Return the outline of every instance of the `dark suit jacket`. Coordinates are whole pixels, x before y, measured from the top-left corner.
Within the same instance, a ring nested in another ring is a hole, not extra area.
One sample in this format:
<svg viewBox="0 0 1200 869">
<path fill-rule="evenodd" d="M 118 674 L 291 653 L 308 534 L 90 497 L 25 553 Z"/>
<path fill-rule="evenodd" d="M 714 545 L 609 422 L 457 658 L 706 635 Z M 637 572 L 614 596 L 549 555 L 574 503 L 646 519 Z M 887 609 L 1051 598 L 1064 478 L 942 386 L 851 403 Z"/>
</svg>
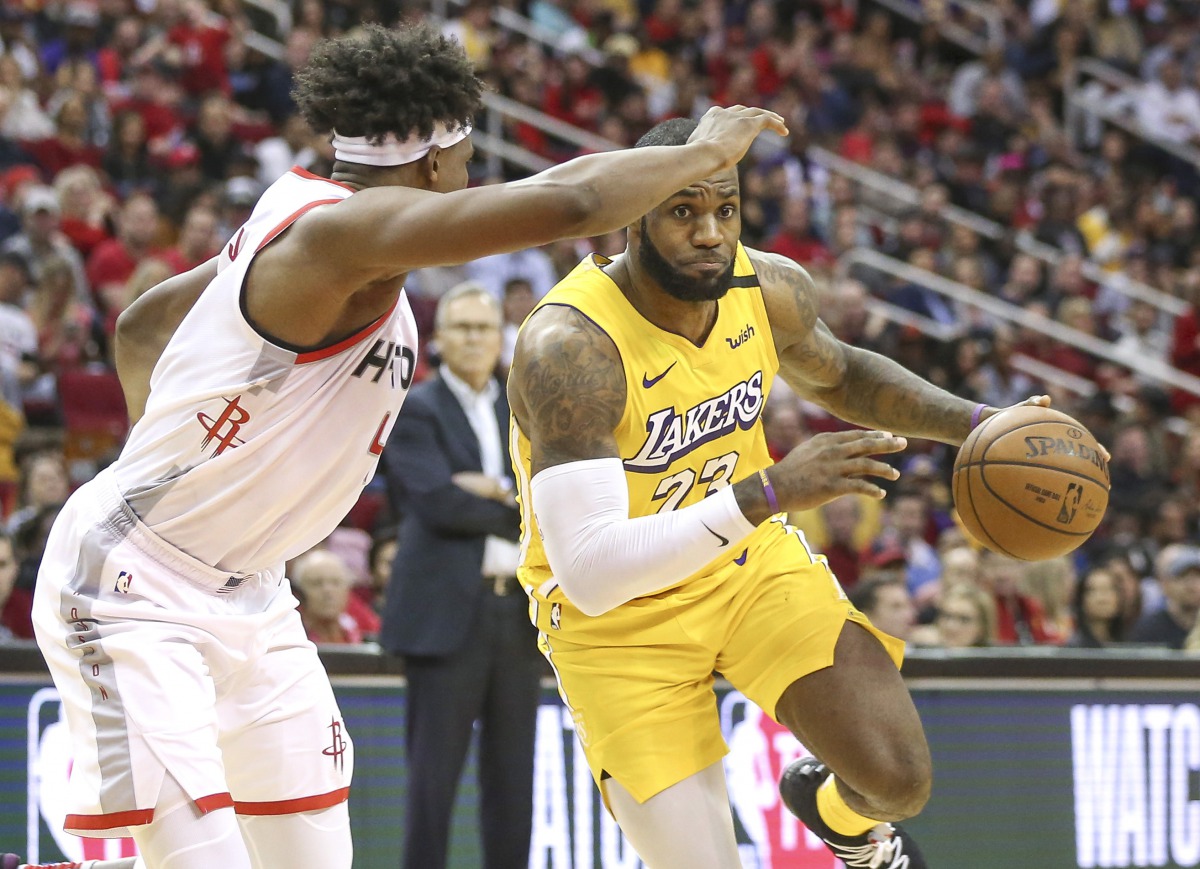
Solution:
<svg viewBox="0 0 1200 869">
<path fill-rule="evenodd" d="M 451 475 L 459 471 L 482 471 L 479 443 L 458 400 L 438 376 L 413 387 L 402 409 L 381 458 L 392 503 L 401 519 L 398 540 L 379 641 L 383 648 L 397 655 L 446 655 L 458 650 L 468 639 L 465 633 L 484 594 L 491 594 L 480 577 L 485 541 L 488 534 L 516 541 L 519 536 L 519 510 L 469 493 L 452 483 Z M 510 466 L 508 448 L 509 407 L 503 386 L 495 408 L 506 471 Z"/>
</svg>

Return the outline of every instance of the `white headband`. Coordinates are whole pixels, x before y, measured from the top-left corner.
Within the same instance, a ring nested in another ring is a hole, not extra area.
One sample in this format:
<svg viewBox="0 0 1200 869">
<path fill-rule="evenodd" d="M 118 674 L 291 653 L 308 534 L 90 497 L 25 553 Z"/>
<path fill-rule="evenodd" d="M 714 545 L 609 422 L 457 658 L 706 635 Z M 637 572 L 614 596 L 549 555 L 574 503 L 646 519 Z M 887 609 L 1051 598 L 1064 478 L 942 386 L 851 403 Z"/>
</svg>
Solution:
<svg viewBox="0 0 1200 869">
<path fill-rule="evenodd" d="M 472 131 L 471 124 L 464 124 L 451 132 L 444 123 L 435 124 L 433 133 L 428 139 L 414 137 L 399 141 L 393 134 L 387 134 L 378 143 L 372 143 L 365 137 L 345 137 L 333 131 L 332 142 L 336 159 L 346 162 L 374 166 L 398 166 L 415 161 L 423 157 L 435 146 L 448 148 L 465 139 Z"/>
</svg>

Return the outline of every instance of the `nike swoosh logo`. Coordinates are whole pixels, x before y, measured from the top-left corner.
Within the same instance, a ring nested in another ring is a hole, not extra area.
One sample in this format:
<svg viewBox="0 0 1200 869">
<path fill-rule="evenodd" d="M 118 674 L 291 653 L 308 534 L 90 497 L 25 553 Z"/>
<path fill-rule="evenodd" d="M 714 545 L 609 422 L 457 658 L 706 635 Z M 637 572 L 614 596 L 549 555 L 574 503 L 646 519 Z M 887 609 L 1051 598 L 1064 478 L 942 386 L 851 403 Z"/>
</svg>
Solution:
<svg viewBox="0 0 1200 869">
<path fill-rule="evenodd" d="M 654 378 L 650 378 L 645 375 L 643 377 L 643 388 L 649 388 L 653 386 L 663 378 L 673 368 L 676 363 L 674 361 L 668 368 Z"/>
<path fill-rule="evenodd" d="M 738 557 L 734 559 L 735 563 L 740 566 L 744 566 L 747 558 L 748 553 L 748 549 L 742 552 Z"/>
<path fill-rule="evenodd" d="M 729 544 L 729 540 L 725 537 L 714 531 L 706 524 L 702 523 L 705 528 L 715 537 L 719 540 L 721 546 L 726 546 Z"/>
</svg>

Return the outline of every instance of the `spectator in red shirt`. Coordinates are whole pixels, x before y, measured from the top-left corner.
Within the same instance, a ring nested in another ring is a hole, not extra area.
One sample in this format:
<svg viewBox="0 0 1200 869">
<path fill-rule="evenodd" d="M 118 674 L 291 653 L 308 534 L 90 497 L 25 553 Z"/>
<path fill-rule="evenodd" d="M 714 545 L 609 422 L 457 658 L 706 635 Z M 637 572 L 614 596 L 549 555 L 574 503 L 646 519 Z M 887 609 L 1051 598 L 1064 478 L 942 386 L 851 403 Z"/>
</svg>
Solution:
<svg viewBox="0 0 1200 869">
<path fill-rule="evenodd" d="M 300 557 L 291 568 L 292 579 L 302 598 L 300 613 L 308 638 L 316 644 L 357 644 L 364 641 L 363 631 L 353 617 L 347 613 L 353 577 L 350 570 L 339 556 L 327 550 L 313 550 Z"/>
<path fill-rule="evenodd" d="M 218 216 L 214 209 L 202 204 L 191 207 L 185 217 L 176 245 L 165 251 L 160 257 L 172 268 L 172 274 L 180 274 L 205 262 L 218 252 L 220 241 L 217 234 Z"/>
<path fill-rule="evenodd" d="M 199 96 L 214 91 L 230 93 L 230 86 L 224 51 L 230 36 L 229 24 L 224 18 L 209 10 L 201 0 L 184 0 L 177 10 L 182 13 L 167 33 L 167 43 L 175 50 L 168 53 L 181 69 L 181 82 L 185 91 L 192 96 Z"/>
<path fill-rule="evenodd" d="M 73 93 L 62 101 L 54 117 L 55 134 L 51 137 L 35 141 L 27 141 L 22 144 L 49 178 L 68 167 L 82 163 L 100 169 L 103 153 L 100 149 L 90 144 L 87 139 L 88 113 L 86 101 L 82 94 Z"/>
<path fill-rule="evenodd" d="M 141 62 L 136 68 L 131 82 L 131 93 L 128 99 L 116 102 L 113 107 L 114 113 L 125 111 L 135 111 L 142 117 L 145 141 L 153 146 L 167 141 L 182 133 L 185 126 L 180 108 L 183 92 L 172 70 L 160 60 Z M 114 130 L 114 139 L 119 137 Z"/>
<path fill-rule="evenodd" d="M 0 531 L 0 642 L 16 639 L 32 640 L 33 636 L 31 618 L 32 590 L 14 588 L 19 570 L 12 540 L 7 533 Z"/>
<path fill-rule="evenodd" d="M 1042 609 L 1036 600 L 1021 590 L 1023 563 L 1015 559 L 986 550 L 981 558 L 980 575 L 982 585 L 992 593 L 997 609 L 997 637 L 1000 644 L 1021 645 L 1043 644 L 1057 640 L 1047 630 Z"/>
<path fill-rule="evenodd" d="M 97 245 L 111 237 L 105 222 L 114 202 L 102 187 L 99 175 L 91 166 L 82 165 L 67 168 L 55 178 L 54 183 L 60 206 L 60 230 L 82 256 L 88 256 Z"/>
<path fill-rule="evenodd" d="M 125 285 L 138 263 L 151 254 L 159 231 L 159 210 L 153 198 L 143 193 L 135 193 L 128 198 L 117 215 L 117 237 L 99 244 L 92 253 L 87 262 L 87 273 L 97 305 L 103 313 L 119 308 Z"/>
<path fill-rule="evenodd" d="M 823 266 L 832 263 L 833 258 L 828 248 L 818 236 L 812 226 L 809 204 L 806 197 L 802 195 L 789 198 L 784 202 L 779 229 L 765 242 L 764 249 L 770 252 L 780 254 L 806 266 Z"/>
</svg>

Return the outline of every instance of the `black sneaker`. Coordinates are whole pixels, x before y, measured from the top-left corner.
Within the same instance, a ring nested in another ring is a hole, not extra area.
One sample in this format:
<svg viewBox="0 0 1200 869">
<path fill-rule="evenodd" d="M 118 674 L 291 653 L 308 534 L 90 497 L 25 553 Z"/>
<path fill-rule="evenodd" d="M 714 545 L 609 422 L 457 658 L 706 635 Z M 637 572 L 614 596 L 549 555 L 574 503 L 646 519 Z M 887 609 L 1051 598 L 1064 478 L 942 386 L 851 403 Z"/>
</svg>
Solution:
<svg viewBox="0 0 1200 869">
<path fill-rule="evenodd" d="M 814 758 L 807 757 L 793 762 L 784 770 L 780 784 L 781 797 L 788 809 L 803 822 L 806 827 L 822 839 L 833 854 L 843 861 L 848 869 L 928 869 L 925 859 L 911 836 L 900 826 L 884 822 L 860 836 L 845 836 L 832 831 L 819 816 L 816 799 L 817 789 L 829 775 L 829 769 Z"/>
</svg>

